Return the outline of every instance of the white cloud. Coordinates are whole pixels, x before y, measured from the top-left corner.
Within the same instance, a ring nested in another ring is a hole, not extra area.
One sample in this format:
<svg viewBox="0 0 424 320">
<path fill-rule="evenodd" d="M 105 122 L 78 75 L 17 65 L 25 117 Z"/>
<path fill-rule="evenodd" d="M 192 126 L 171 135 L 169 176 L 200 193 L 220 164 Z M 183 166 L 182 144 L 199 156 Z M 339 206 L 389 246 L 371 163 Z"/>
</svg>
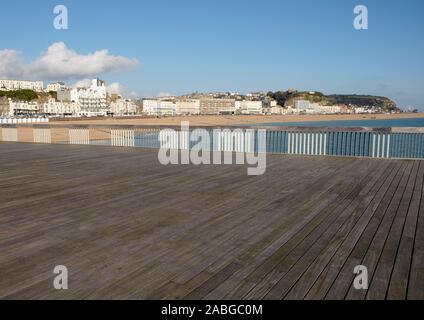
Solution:
<svg viewBox="0 0 424 320">
<path fill-rule="evenodd" d="M 133 99 L 138 97 L 138 93 L 134 91 L 132 91 L 124 85 L 120 83 L 116 82 L 114 82 L 107 86 L 107 90 L 109 94 L 116 94 L 120 95 L 125 98 L 129 98 Z"/>
<path fill-rule="evenodd" d="M 11 78 L 21 78 L 47 80 L 57 80 L 82 79 L 99 75 L 111 72 L 118 72 L 128 70 L 135 67 L 140 63 L 135 59 L 131 59 L 126 57 L 109 55 L 108 50 L 101 50 L 84 55 L 68 48 L 64 42 L 58 42 L 52 44 L 48 49 L 32 62 L 26 63 L 23 60 L 20 52 L 8 49 L 0 51 L 0 77 Z"/>
<path fill-rule="evenodd" d="M 117 82 L 114 82 L 107 86 L 107 91 L 112 94 L 124 95 L 123 94 L 128 90 L 126 90 L 125 86 Z"/>
<path fill-rule="evenodd" d="M 4 77 L 7 78 L 13 76 L 22 77 L 23 73 L 23 64 L 21 56 L 19 52 L 14 50 L 9 50 L 8 49 L 0 51 L 0 77 Z"/>
</svg>

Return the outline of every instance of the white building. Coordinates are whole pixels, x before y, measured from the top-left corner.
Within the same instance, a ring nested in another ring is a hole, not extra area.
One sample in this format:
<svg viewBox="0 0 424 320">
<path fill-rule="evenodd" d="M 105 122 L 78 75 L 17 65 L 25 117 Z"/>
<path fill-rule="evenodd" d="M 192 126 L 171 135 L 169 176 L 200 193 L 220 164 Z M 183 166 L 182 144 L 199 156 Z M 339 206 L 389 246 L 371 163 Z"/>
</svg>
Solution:
<svg viewBox="0 0 424 320">
<path fill-rule="evenodd" d="M 337 105 L 333 106 L 324 106 L 317 103 L 311 103 L 310 101 L 304 100 L 295 100 L 294 103 L 294 108 L 293 112 L 298 113 L 305 112 L 303 113 L 312 114 L 334 114 L 341 113 L 341 107 Z"/>
<path fill-rule="evenodd" d="M 71 102 L 77 103 L 80 110 L 80 115 L 85 116 L 90 116 L 103 115 L 107 113 L 108 106 L 107 105 L 107 89 L 104 81 L 97 79 L 93 79 L 90 88 L 75 88 L 71 90 L 70 95 Z"/>
<path fill-rule="evenodd" d="M 236 110 L 242 114 L 262 114 L 263 112 L 263 102 L 261 101 L 254 101 L 244 100 L 242 101 L 236 101 Z"/>
<path fill-rule="evenodd" d="M 176 114 L 184 114 L 188 115 L 189 114 L 193 114 L 195 115 L 200 114 L 200 100 L 198 99 L 185 99 L 181 100 L 176 101 Z"/>
<path fill-rule="evenodd" d="M 200 110 L 201 114 L 215 115 L 224 114 L 231 114 L 235 113 L 236 108 L 235 105 L 236 99 L 220 98 L 202 97 L 200 100 Z"/>
<path fill-rule="evenodd" d="M 280 105 L 279 107 L 277 101 L 272 99 L 267 98 L 263 100 L 262 101 L 262 108 L 263 114 L 282 114 L 283 110 L 283 109 Z"/>
<path fill-rule="evenodd" d="M 8 91 L 15 90 L 20 90 L 24 89 L 33 90 L 38 92 L 42 92 L 44 87 L 44 85 L 42 81 L 36 81 L 16 80 L 4 80 L 0 79 L 0 90 L 4 90 Z"/>
<path fill-rule="evenodd" d="M 337 106 L 319 106 L 319 109 L 321 113 L 328 114 L 336 114 L 341 113 L 341 107 L 336 105 Z"/>
<path fill-rule="evenodd" d="M 43 104 L 42 107 L 42 111 L 43 113 L 48 115 L 63 116 L 77 116 L 80 111 L 78 103 L 72 102 L 67 102 L 57 101 L 54 99 L 49 99 L 49 101 L 48 102 Z"/>
<path fill-rule="evenodd" d="M 270 113 L 274 115 L 274 114 L 276 115 L 280 115 L 284 113 L 284 109 L 280 106 L 276 106 L 278 105 L 271 107 L 270 109 Z"/>
<path fill-rule="evenodd" d="M 150 115 L 158 116 L 167 115 L 175 115 L 177 106 L 174 102 L 170 101 L 151 99 L 146 99 L 144 100 L 143 101 L 143 113 Z"/>
<path fill-rule="evenodd" d="M 272 108 L 279 106 L 278 105 L 277 101 L 276 100 L 272 100 L 269 102 L 269 106 Z"/>
<path fill-rule="evenodd" d="M 246 94 L 246 98 L 251 101 L 256 100 L 258 100 L 265 96 L 266 95 L 262 92 L 251 92 Z"/>
<path fill-rule="evenodd" d="M 111 102 L 110 107 L 110 112 L 117 116 L 134 115 L 138 114 L 137 113 L 137 106 L 133 101 L 129 100 L 118 99 L 117 101 Z"/>
<path fill-rule="evenodd" d="M 38 114 L 40 110 L 39 104 L 36 102 L 18 101 L 14 101 L 11 99 L 9 99 L 9 115 L 10 117 L 22 115 L 31 115 Z"/>
<path fill-rule="evenodd" d="M 369 109 L 365 107 L 355 107 L 354 110 L 356 114 L 363 114 L 372 113 L 371 109 Z"/>
<path fill-rule="evenodd" d="M 294 103 L 294 109 L 297 109 L 299 111 L 306 111 L 311 109 L 311 105 L 310 101 L 306 100 L 295 100 Z"/>
<path fill-rule="evenodd" d="M 50 92 L 51 91 L 56 92 L 67 89 L 66 85 L 62 82 L 58 82 L 54 83 L 51 83 L 47 85 L 46 92 Z"/>
<path fill-rule="evenodd" d="M 292 106 L 287 106 L 286 108 L 282 108 L 282 114 L 285 115 L 289 115 L 295 113 L 295 108 L 294 110 Z"/>
</svg>

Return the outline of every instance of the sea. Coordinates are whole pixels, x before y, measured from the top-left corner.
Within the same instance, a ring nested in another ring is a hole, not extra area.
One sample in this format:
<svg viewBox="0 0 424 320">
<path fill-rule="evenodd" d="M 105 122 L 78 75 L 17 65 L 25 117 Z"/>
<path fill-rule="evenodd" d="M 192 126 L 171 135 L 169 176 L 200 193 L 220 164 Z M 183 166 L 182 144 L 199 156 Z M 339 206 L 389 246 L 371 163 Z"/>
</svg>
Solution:
<svg viewBox="0 0 424 320">
<path fill-rule="evenodd" d="M 399 127 L 424 127 L 424 118 L 406 118 L 404 119 L 389 119 L 369 120 L 365 120 L 327 121 L 296 122 L 286 122 L 270 123 L 258 124 L 255 126 L 273 126 L 296 127 L 369 127 L 376 128 Z"/>
</svg>

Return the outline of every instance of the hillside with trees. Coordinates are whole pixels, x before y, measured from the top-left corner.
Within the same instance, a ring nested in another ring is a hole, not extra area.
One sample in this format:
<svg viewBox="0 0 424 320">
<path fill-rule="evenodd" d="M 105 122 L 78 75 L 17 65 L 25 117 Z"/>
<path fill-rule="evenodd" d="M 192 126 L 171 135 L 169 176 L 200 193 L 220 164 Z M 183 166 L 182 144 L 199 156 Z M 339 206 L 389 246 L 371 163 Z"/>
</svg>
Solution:
<svg viewBox="0 0 424 320">
<path fill-rule="evenodd" d="M 332 106 L 333 105 L 352 105 L 361 107 L 370 106 L 378 107 L 385 111 L 396 111 L 400 110 L 396 107 L 396 103 L 388 98 L 384 97 L 368 95 L 326 95 L 320 92 L 301 92 L 293 90 L 286 91 L 268 92 L 267 96 L 271 97 L 277 101 L 279 105 L 287 107 L 294 104 L 294 100 L 305 100 L 322 105 Z"/>
<path fill-rule="evenodd" d="M 14 99 L 12 100 L 30 101 L 35 100 L 39 98 L 38 94 L 34 91 L 33 90 L 21 89 L 23 90 L 5 91 L 0 91 L 0 97 L 4 97 Z"/>
<path fill-rule="evenodd" d="M 32 90 L 24 89 L 20 89 L 22 90 L 16 90 L 8 91 L 0 90 L 0 98 L 11 98 L 12 100 L 21 101 L 36 101 L 40 103 L 42 103 L 47 102 L 50 97 L 56 98 L 57 96 L 55 92 L 46 93 L 40 92 L 36 92 Z"/>
</svg>

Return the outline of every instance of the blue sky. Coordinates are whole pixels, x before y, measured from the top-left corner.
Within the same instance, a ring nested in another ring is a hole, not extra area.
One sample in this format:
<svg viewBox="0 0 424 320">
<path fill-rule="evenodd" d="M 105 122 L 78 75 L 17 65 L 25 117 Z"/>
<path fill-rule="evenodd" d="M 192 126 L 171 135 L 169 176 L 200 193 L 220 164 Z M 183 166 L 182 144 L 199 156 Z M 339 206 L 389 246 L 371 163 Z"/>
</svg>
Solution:
<svg viewBox="0 0 424 320">
<path fill-rule="evenodd" d="M 424 110 L 424 0 L 363 0 L 359 1 L 343 0 L 213 0 L 144 1 L 136 0 L 106 1 L 102 0 L 12 1 L 3 1 L 0 16 L 0 51 L 7 49 L 21 52 L 21 57 L 27 64 L 35 60 L 54 43 L 61 42 L 81 56 L 108 48 L 109 55 L 138 60 L 139 64 L 122 70 L 118 67 L 113 70 L 99 75 L 110 83 L 118 82 L 141 96 L 155 95 L 162 92 L 180 94 L 198 91 L 237 91 L 241 92 L 295 89 L 302 90 L 318 90 L 327 93 L 352 93 L 384 95 L 394 99 L 401 106 L 413 105 Z M 353 28 L 353 8 L 360 3 L 369 8 L 369 30 L 358 31 Z M 59 4 L 66 5 L 69 11 L 69 29 L 60 31 L 53 28 L 53 7 Z M 73 77 L 69 82 L 75 81 L 83 77 Z"/>
</svg>

